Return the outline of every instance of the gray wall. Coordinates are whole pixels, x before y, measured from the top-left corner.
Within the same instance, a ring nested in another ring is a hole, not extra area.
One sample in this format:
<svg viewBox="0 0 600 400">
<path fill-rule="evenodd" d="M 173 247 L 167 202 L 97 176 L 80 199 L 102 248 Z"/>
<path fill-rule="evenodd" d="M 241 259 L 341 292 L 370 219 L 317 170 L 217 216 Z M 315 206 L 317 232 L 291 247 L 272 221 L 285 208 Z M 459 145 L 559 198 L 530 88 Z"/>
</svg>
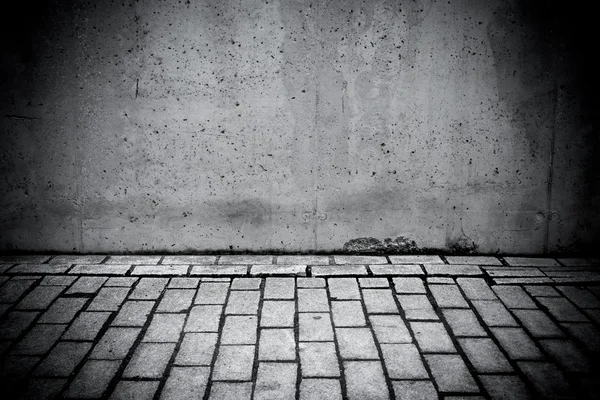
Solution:
<svg viewBox="0 0 600 400">
<path fill-rule="evenodd" d="M 585 62 L 586 10 L 567 9 L 557 2 L 492 0 L 408 1 L 370 0 L 162 0 L 83 1 L 71 0 L 22 4 L 20 12 L 4 15 L 19 28 L 5 28 L 0 95 L 0 194 L 0 251 L 120 252 L 241 250 L 336 251 L 354 238 L 406 238 L 400 244 L 427 250 L 517 253 L 572 252 L 592 250 L 600 230 L 597 129 L 590 87 L 596 81 Z"/>
</svg>

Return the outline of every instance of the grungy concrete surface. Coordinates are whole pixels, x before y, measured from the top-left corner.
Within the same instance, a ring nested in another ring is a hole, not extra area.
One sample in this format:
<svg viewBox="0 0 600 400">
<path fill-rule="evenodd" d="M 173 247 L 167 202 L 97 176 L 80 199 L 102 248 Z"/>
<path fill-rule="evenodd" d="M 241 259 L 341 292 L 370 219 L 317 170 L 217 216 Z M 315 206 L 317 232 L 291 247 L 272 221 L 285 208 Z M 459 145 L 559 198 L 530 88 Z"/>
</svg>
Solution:
<svg viewBox="0 0 600 400">
<path fill-rule="evenodd" d="M 598 160 L 599 140 L 590 87 L 597 79 L 586 62 L 582 30 L 590 14 L 557 2 L 522 1 L 262 0 L 68 1 L 46 0 L 3 16 L 18 28 L 3 27 L 2 79 L 0 89 L 0 251 L 120 252 L 237 250 L 334 251 L 356 238 L 394 239 L 400 236 L 422 249 L 515 253 L 573 252 L 593 249 L 600 232 Z"/>
</svg>

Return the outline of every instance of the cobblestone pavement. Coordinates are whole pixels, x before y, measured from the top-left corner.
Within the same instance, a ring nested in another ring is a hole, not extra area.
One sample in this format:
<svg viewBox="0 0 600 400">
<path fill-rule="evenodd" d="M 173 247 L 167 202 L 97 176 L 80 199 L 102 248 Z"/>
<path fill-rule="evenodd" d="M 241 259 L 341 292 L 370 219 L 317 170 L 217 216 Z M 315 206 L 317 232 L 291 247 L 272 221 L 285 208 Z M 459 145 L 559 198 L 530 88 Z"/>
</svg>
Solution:
<svg viewBox="0 0 600 400">
<path fill-rule="evenodd" d="M 361 256 L 98 256 L 24 256 L 0 257 L 0 397 L 7 399 L 94 398 L 123 399 L 455 399 L 600 398 L 600 331 L 600 260 L 503 257 Z"/>
</svg>

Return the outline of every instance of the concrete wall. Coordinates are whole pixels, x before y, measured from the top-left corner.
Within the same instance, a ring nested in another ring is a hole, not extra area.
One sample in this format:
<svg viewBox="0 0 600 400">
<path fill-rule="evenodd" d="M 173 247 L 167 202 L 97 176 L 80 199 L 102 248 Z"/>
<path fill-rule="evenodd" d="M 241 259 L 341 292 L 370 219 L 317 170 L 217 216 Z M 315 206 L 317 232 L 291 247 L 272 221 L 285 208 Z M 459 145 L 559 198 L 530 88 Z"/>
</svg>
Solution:
<svg viewBox="0 0 600 400">
<path fill-rule="evenodd" d="M 187 0 L 51 1 L 21 5 L 22 11 L 4 16 L 21 28 L 5 28 L 0 93 L 0 123 L 0 251 L 124 252 L 238 250 L 337 251 L 354 238 L 404 238 L 399 245 L 423 249 L 516 253 L 570 252 L 592 250 L 600 231 L 597 127 L 589 89 L 593 81 L 585 60 L 584 25 L 587 13 L 544 1 L 470 0 Z"/>
</svg>

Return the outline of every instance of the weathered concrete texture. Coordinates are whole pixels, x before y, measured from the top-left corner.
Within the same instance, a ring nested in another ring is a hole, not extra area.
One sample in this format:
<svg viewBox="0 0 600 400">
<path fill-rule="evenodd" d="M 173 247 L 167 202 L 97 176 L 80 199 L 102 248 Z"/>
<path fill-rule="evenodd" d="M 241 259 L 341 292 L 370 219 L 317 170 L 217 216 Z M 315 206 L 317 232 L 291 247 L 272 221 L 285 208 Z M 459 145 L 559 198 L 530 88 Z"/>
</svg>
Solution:
<svg viewBox="0 0 600 400">
<path fill-rule="evenodd" d="M 3 54 L 0 93 L 0 194 L 0 251 L 136 252 L 141 251 L 239 250 L 334 251 L 356 238 L 392 239 L 402 237 L 415 248 L 477 252 L 532 253 L 587 250 L 599 237 L 599 180 L 593 173 L 598 134 L 585 87 L 586 76 L 577 37 L 555 16 L 574 15 L 555 2 L 545 3 L 543 14 L 533 0 L 450 1 L 334 0 L 311 2 L 307 0 L 69 1 L 47 0 L 30 17 L 25 5 L 17 18 L 23 30 L 4 35 L 12 41 Z"/>
</svg>

